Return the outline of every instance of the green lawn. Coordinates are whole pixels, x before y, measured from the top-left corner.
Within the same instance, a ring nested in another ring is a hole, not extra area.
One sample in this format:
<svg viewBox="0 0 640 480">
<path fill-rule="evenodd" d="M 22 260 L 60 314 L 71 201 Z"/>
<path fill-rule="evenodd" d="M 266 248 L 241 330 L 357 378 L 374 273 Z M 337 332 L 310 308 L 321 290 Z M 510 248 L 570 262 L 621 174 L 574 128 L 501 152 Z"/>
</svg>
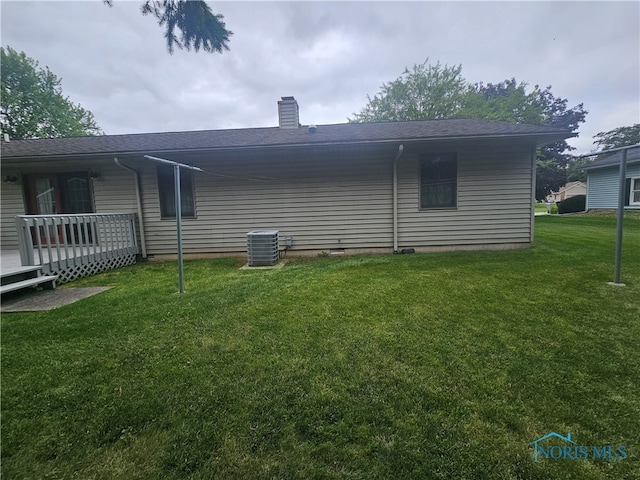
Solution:
<svg viewBox="0 0 640 480">
<path fill-rule="evenodd" d="M 548 213 L 548 211 L 547 204 L 545 203 L 536 202 L 535 204 L 534 202 L 534 209 L 536 213 Z"/>
<path fill-rule="evenodd" d="M 545 213 L 558 214 L 558 208 L 557 204 L 551 204 L 551 213 L 547 207 L 547 203 L 543 202 L 542 203 L 538 202 L 537 202 L 535 203 L 534 204 L 534 211 L 537 213 Z"/>
<path fill-rule="evenodd" d="M 68 286 L 115 285 L 108 292 L 50 312 L 2 315 L 2 474 L 6 479 L 244 479 L 345 479 L 637 479 L 640 471 L 640 218 L 627 218 L 622 275 L 626 287 L 612 287 L 615 217 L 577 216 L 536 218 L 536 242 L 530 250 L 298 259 L 277 270 L 238 270 L 243 262 L 229 259 L 186 262 L 186 294 L 177 296 L 176 263 L 146 264 L 114 271 L 72 283 Z M 578 445 L 626 447 L 626 459 L 541 459 L 534 463 L 531 442 L 552 431 L 571 436 Z"/>
</svg>

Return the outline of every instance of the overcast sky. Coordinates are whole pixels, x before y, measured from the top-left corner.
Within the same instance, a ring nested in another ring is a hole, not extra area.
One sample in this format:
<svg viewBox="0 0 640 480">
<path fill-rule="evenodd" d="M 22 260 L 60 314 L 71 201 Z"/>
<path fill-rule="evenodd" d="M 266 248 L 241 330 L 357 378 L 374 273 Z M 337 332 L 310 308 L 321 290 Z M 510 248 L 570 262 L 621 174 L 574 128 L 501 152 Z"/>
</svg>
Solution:
<svg viewBox="0 0 640 480">
<path fill-rule="evenodd" d="M 22 51 L 62 78 L 63 92 L 92 113 L 106 134 L 277 126 L 277 99 L 293 94 L 300 104 L 300 121 L 304 124 L 343 123 L 366 104 L 366 96 L 377 94 L 382 83 L 396 79 L 404 69 L 429 58 L 431 63 L 462 65 L 462 74 L 468 82 L 496 83 L 511 78 L 544 87 L 551 85 L 554 96 L 568 99 L 569 108 L 582 102 L 589 113 L 578 138 L 571 141 L 579 153 L 591 152 L 594 134 L 640 122 L 640 2 L 208 2 L 215 13 L 223 14 L 228 29 L 234 31 L 228 53 L 214 54 L 179 51 L 167 54 L 162 30 L 153 18 L 140 15 L 141 1 L 114 0 L 112 9 L 97 0 L 74 2 L 1 1 L 1 44 Z"/>
</svg>

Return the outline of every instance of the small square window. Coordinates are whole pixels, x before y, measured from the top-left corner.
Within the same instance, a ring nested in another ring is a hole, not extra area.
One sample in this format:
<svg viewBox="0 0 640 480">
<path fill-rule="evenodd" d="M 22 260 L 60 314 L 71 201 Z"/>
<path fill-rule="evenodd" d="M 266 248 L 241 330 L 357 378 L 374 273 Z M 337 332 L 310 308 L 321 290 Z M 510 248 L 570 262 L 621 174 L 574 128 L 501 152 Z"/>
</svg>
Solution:
<svg viewBox="0 0 640 480">
<path fill-rule="evenodd" d="M 425 155 L 421 157 L 420 170 L 420 207 L 424 209 L 439 208 L 455 208 L 457 205 L 457 159 L 455 153 L 439 154 Z"/>
<path fill-rule="evenodd" d="M 175 201 L 175 190 L 174 167 L 167 165 L 160 165 L 156 167 L 157 173 L 161 215 L 162 218 L 175 218 L 176 214 Z M 183 169 L 180 172 L 180 183 L 181 211 L 182 217 L 195 217 L 195 208 L 193 184 L 191 171 Z"/>
</svg>

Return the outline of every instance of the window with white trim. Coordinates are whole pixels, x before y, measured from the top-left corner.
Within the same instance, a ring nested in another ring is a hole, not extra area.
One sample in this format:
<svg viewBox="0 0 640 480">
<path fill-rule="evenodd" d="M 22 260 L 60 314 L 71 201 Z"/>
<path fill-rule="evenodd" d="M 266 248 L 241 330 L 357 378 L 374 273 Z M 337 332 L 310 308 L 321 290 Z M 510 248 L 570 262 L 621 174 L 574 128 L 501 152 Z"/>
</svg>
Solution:
<svg viewBox="0 0 640 480">
<path fill-rule="evenodd" d="M 640 205 L 640 176 L 635 178 L 631 178 L 630 184 L 629 197 L 629 205 Z"/>
</svg>

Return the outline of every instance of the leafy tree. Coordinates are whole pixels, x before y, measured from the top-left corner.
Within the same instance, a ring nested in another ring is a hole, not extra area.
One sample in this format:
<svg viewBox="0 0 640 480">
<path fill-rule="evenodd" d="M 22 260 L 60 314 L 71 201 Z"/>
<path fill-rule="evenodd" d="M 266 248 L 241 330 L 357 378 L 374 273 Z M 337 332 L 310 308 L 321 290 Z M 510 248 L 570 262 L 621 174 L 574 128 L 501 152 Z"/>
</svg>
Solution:
<svg viewBox="0 0 640 480">
<path fill-rule="evenodd" d="M 568 152 L 575 150 L 564 139 L 557 142 L 543 146 L 538 150 L 537 157 L 536 184 L 536 199 L 542 200 L 552 191 L 556 191 L 567 182 L 567 169 L 573 157 Z M 576 132 L 580 124 L 584 123 L 587 113 L 582 102 L 573 108 L 567 108 L 568 100 L 555 97 L 551 92 L 550 86 L 543 90 L 536 86 L 532 94 L 535 101 L 541 109 L 541 120 L 540 124 L 565 129 Z"/>
<path fill-rule="evenodd" d="M 527 83 L 518 83 L 513 78 L 497 84 L 476 84 L 470 89 L 466 104 L 460 114 L 465 116 L 537 125 L 551 126 L 576 131 L 580 124 L 584 122 L 587 112 L 582 103 L 572 108 L 567 108 L 568 100 L 554 97 L 550 86 L 543 89 L 536 85 L 532 91 L 527 93 Z M 536 199 L 542 200 L 552 191 L 556 191 L 568 181 L 567 169 L 573 158 L 567 152 L 575 149 L 563 140 L 541 147 L 537 153 L 536 188 Z"/>
<path fill-rule="evenodd" d="M 580 124 L 584 122 L 587 112 L 582 103 L 570 109 L 567 108 L 568 100 L 555 97 L 551 91 L 551 85 L 542 90 L 537 84 L 530 93 L 526 92 L 527 83 L 518 84 L 514 78 L 497 84 L 476 84 L 470 88 L 465 105 L 459 112 L 459 116 L 507 121 L 515 123 L 550 126 L 576 131 Z M 553 157 L 564 169 L 571 157 L 563 152 L 574 149 L 568 145 L 566 140 L 543 147 L 543 157 L 549 159 Z"/>
<path fill-rule="evenodd" d="M 490 83 L 486 85 L 479 83 L 469 87 L 462 107 L 457 116 L 472 118 L 481 118 L 490 120 L 529 124 L 539 124 L 541 120 L 540 110 L 532 94 L 527 94 L 526 90 L 527 84 L 523 82 L 519 83 L 514 78 L 495 84 Z"/>
<path fill-rule="evenodd" d="M 584 170 L 589 164 L 593 163 L 594 159 L 593 157 L 584 157 L 582 158 L 576 158 L 570 161 L 567 168 L 567 182 L 571 182 L 575 181 L 586 182 L 587 178 L 587 174 Z"/>
<path fill-rule="evenodd" d="M 402 75 L 395 80 L 382 85 L 379 93 L 372 98 L 367 95 L 368 104 L 348 122 L 354 123 L 417 120 L 451 118 L 459 112 L 462 101 L 467 91 L 467 85 L 461 74 L 461 66 L 442 66 L 439 62 L 435 65 L 428 65 L 428 58 L 424 63 L 414 65 L 412 71 L 405 69 Z"/>
<path fill-rule="evenodd" d="M 43 138 L 52 138 L 56 137 L 98 135 L 103 133 L 97 124 L 92 113 L 73 103 L 62 94 L 61 80 L 47 68 L 38 68 L 38 62 L 27 56 L 24 52 L 18 53 L 8 45 L 6 49 L 0 46 L 0 78 L 0 127 L 3 133 L 7 133 L 12 139 Z"/>
<path fill-rule="evenodd" d="M 593 143 L 599 147 L 601 151 L 631 145 L 640 144 L 640 124 L 634 124 L 636 125 L 620 127 L 606 132 L 600 132 L 593 137 L 596 139 Z"/>
<path fill-rule="evenodd" d="M 544 89 L 537 85 L 528 93 L 526 83 L 519 83 L 513 78 L 496 84 L 488 83 L 467 84 L 463 78 L 461 66 L 447 67 L 438 63 L 434 66 L 428 65 L 428 59 L 422 64 L 414 65 L 412 72 L 406 69 L 402 76 L 388 84 L 383 84 L 379 93 L 373 98 L 367 97 L 369 103 L 349 121 L 354 122 L 389 121 L 454 118 L 476 118 L 562 128 L 575 132 L 584 121 L 587 113 L 582 103 L 572 108 L 568 108 L 568 100 L 554 97 L 550 86 Z M 537 155 L 537 179 L 536 198 L 542 200 L 551 192 L 566 183 L 567 175 L 566 169 L 572 157 L 567 152 L 573 149 L 565 140 L 539 148 Z"/>
<path fill-rule="evenodd" d="M 210 53 L 216 52 L 221 53 L 225 50 L 229 50 L 228 43 L 233 32 L 227 30 L 222 15 L 213 13 L 205 1 L 199 0 L 188 1 L 182 0 L 147 0 L 142 3 L 141 11 L 143 15 L 150 15 L 156 18 L 159 26 L 165 26 L 165 36 L 168 52 L 172 55 L 175 47 L 189 51 L 192 47 L 197 53 L 200 49 Z M 111 7 L 114 0 L 103 0 L 104 3 Z M 176 29 L 180 31 L 180 38 L 174 33 Z"/>
<path fill-rule="evenodd" d="M 567 175 L 566 170 L 560 168 L 554 160 L 542 159 L 539 154 L 536 163 L 536 193 L 535 191 L 536 200 L 542 201 L 553 191 L 558 191 L 560 187 L 567 182 Z"/>
</svg>

